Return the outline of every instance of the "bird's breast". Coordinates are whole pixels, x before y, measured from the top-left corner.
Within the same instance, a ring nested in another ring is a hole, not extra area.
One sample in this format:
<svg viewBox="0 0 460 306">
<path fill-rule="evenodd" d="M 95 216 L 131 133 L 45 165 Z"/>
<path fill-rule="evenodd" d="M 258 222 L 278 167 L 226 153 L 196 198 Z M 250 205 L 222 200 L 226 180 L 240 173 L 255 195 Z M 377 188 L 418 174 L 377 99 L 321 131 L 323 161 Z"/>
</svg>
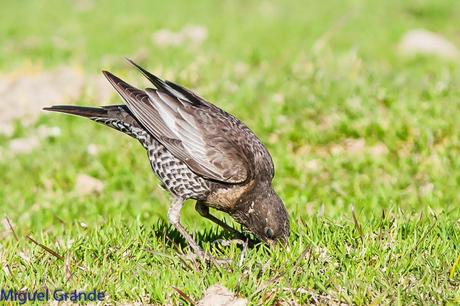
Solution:
<svg viewBox="0 0 460 306">
<path fill-rule="evenodd" d="M 219 210 L 226 211 L 232 210 L 240 199 L 254 187 L 254 182 L 253 180 L 247 183 L 234 185 L 224 186 L 214 188 L 209 194 L 205 202 L 211 207 Z"/>
</svg>

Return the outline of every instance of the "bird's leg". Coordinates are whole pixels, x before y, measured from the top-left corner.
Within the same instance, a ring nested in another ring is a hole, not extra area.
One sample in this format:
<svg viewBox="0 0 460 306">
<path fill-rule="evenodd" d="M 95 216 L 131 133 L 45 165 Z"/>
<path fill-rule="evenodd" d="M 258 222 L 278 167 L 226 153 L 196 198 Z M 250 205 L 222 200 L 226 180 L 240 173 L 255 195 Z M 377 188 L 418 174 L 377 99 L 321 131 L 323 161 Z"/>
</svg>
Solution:
<svg viewBox="0 0 460 306">
<path fill-rule="evenodd" d="M 194 251 L 196 255 L 206 260 L 206 256 L 204 252 L 198 245 L 191 236 L 180 223 L 180 215 L 184 200 L 184 199 L 175 196 L 168 211 L 168 217 L 169 221 L 180 233 Z"/>
<path fill-rule="evenodd" d="M 245 236 L 242 233 L 227 224 L 211 214 L 209 211 L 209 207 L 205 205 L 201 201 L 197 201 L 195 207 L 196 211 L 202 216 L 222 227 L 225 230 L 233 234 L 239 238 L 244 240 Z"/>
<path fill-rule="evenodd" d="M 190 246 L 191 246 L 195 253 L 195 255 L 206 261 L 210 261 L 216 265 L 223 264 L 227 264 L 230 260 L 216 260 L 211 256 L 206 254 L 198 245 L 191 236 L 180 223 L 180 213 L 183 205 L 184 199 L 175 196 L 168 211 L 168 218 L 171 223 L 180 233 L 186 240 Z"/>
</svg>

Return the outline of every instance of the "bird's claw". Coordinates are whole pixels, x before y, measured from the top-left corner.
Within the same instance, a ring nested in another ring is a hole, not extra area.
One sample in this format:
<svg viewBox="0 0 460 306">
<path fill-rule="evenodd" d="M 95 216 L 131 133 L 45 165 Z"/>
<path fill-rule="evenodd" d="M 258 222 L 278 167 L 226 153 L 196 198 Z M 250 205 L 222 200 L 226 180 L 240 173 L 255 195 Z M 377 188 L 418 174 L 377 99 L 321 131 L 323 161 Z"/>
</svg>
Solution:
<svg viewBox="0 0 460 306">
<path fill-rule="evenodd" d="M 233 261 L 230 259 L 222 259 L 214 258 L 213 256 L 209 255 L 202 251 L 203 252 L 185 254 L 180 256 L 182 259 L 192 261 L 202 260 L 206 263 L 211 263 L 217 265 L 224 265 L 229 264 Z"/>
<path fill-rule="evenodd" d="M 214 241 L 213 242 L 213 243 L 217 243 L 221 244 L 221 245 L 226 247 L 232 245 L 230 244 L 235 244 L 244 246 L 245 245 L 245 241 L 241 239 L 228 239 L 230 240 L 222 239 L 218 239 Z"/>
</svg>

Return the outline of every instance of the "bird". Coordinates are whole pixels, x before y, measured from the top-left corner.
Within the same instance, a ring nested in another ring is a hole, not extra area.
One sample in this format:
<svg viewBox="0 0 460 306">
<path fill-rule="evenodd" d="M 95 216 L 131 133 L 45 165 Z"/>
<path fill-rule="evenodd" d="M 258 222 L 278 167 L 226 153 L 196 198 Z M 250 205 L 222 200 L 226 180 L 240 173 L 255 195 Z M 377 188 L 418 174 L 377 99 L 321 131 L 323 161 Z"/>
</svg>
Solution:
<svg viewBox="0 0 460 306">
<path fill-rule="evenodd" d="M 152 169 L 172 198 L 167 214 L 168 220 L 186 241 L 196 255 L 204 259 L 210 258 L 182 225 L 180 219 L 181 210 L 187 198 L 196 200 L 195 209 L 201 215 L 225 229 L 237 235 L 242 234 L 209 212 L 211 208 L 229 214 L 234 220 L 268 246 L 279 244 L 287 245 L 290 232 L 289 217 L 283 202 L 273 188 L 272 182 L 275 174 L 274 164 L 271 155 L 258 137 L 240 120 L 185 87 L 170 81 L 159 78 L 128 58 L 129 63 L 140 71 L 153 86 L 141 90 L 129 84 L 108 71 L 101 71 L 125 103 L 124 104 L 95 107 L 70 105 L 54 105 L 43 110 L 69 114 L 84 117 L 115 129 L 138 140 L 145 149 Z"/>
</svg>

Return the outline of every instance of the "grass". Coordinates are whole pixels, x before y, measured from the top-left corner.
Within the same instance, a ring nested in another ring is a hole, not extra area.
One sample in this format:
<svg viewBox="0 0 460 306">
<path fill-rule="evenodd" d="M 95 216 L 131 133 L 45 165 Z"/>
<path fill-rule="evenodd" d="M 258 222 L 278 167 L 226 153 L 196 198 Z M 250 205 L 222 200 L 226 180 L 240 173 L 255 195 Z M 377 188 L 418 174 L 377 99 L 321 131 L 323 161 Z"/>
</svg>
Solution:
<svg viewBox="0 0 460 306">
<path fill-rule="evenodd" d="M 0 282 L 4 288 L 39 290 L 46 288 L 103 290 L 111 302 L 185 303 L 173 286 L 197 302 L 207 287 L 219 282 L 255 304 L 306 303 L 374 305 L 383 304 L 460 304 L 460 191 L 460 72 L 457 62 L 431 57 L 400 58 L 396 50 L 399 39 L 408 30 L 421 27 L 440 33 L 459 46 L 460 5 L 455 1 L 390 1 L 380 2 L 327 0 L 320 3 L 236 1 L 181 1 L 173 3 L 138 2 L 127 7 L 124 1 L 99 1 L 87 9 L 76 10 L 77 2 L 26 2 L 8 1 L 1 6 L 5 14 L 0 20 L 0 69 L 10 71 L 33 64 L 48 69 L 63 65 L 77 65 L 90 75 L 107 68 L 126 78 L 133 84 L 146 84 L 123 61 L 122 56 L 137 57 L 148 69 L 188 86 L 246 122 L 268 146 L 276 166 L 274 185 L 290 212 L 292 232 L 289 251 L 258 246 L 248 249 L 240 266 L 241 247 L 220 245 L 214 240 L 229 236 L 194 212 L 192 200 L 183 211 L 183 222 L 208 252 L 220 258 L 231 258 L 230 268 L 195 266 L 180 260 L 178 253 L 191 251 L 165 221 L 169 199 L 152 174 L 144 151 L 134 140 L 84 119 L 45 114 L 33 125 L 25 128 L 18 122 L 12 137 L 0 136 L 0 147 L 6 152 L 0 160 L 0 214 L 10 219 L 15 235 L 6 222 L 0 236 Z M 188 24 L 198 24 L 208 28 L 208 38 L 201 46 L 158 47 L 152 41 L 152 33 L 165 27 L 176 31 Z M 59 126 L 63 135 L 45 141 L 31 153 L 13 156 L 7 150 L 10 139 L 29 135 L 40 125 Z M 103 193 L 85 196 L 74 189 L 78 173 L 88 174 L 105 182 Z M 82 94 L 76 104 L 97 104 L 92 95 Z M 100 150 L 96 156 L 87 154 L 87 145 L 96 143 Z M 31 241 L 27 236 L 58 253 L 62 260 Z"/>
</svg>

